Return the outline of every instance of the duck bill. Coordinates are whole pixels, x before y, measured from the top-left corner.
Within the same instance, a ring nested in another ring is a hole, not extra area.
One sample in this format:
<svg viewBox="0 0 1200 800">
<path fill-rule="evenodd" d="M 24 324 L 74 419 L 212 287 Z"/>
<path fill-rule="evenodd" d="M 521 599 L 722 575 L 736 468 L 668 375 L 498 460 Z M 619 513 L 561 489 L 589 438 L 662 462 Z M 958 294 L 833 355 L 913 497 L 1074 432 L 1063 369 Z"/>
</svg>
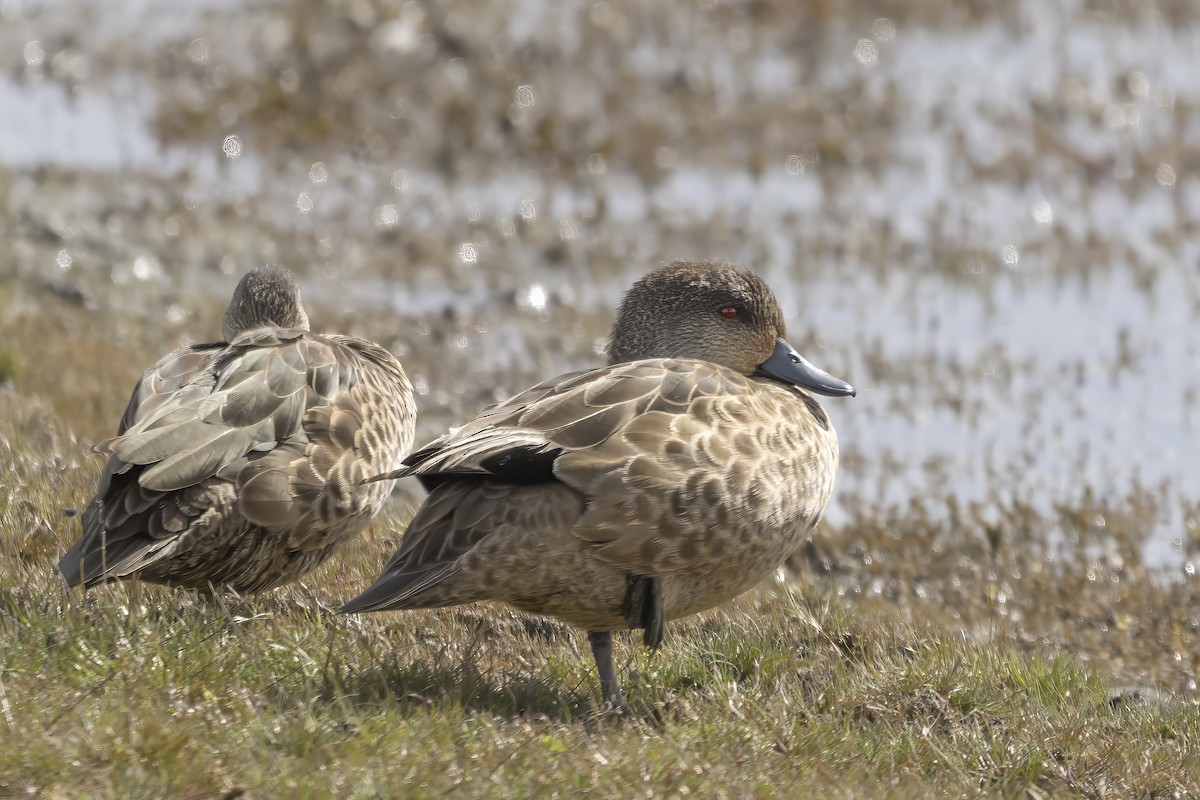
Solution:
<svg viewBox="0 0 1200 800">
<path fill-rule="evenodd" d="M 781 338 L 777 342 L 772 355 L 757 367 L 760 373 L 786 383 L 793 384 L 817 393 L 830 396 L 855 396 L 857 391 L 850 384 L 819 369 L 802 357 L 788 342 Z"/>
</svg>

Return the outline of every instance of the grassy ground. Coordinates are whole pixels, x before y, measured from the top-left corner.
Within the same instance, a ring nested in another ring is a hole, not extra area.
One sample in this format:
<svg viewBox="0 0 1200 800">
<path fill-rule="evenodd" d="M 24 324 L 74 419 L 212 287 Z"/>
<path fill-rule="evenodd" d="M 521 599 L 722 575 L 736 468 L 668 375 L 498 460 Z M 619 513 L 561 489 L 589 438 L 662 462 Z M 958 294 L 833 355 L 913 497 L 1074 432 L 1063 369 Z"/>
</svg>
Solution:
<svg viewBox="0 0 1200 800">
<path fill-rule="evenodd" d="M 665 647 L 655 655 L 624 639 L 617 653 L 636 718 L 615 721 L 598 713 L 596 680 L 584 637 L 552 621 L 531 620 L 495 606 L 343 619 L 321 611 L 362 587 L 391 551 L 408 510 L 399 502 L 356 544 L 301 585 L 247 601 L 209 600 L 147 586 L 106 587 L 81 597 L 64 592 L 52 565 L 79 530 L 71 510 L 87 502 L 99 467 L 86 451 L 118 415 L 126 386 L 171 333 L 151 327 L 125 338 L 122 358 L 108 361 L 54 344 L 63 326 L 108 324 L 52 310 L 23 317 L 10 304 L 0 334 L 38 333 L 45 348 L 5 351 L 6 387 L 0 395 L 0 671 L 0 796 L 371 797 L 568 795 L 801 796 L 1053 795 L 1175 797 L 1200 795 L 1200 708 L 1195 701 L 1195 654 L 1200 652 L 1200 601 L 1193 581 L 1164 581 L 1136 561 L 1137 519 L 1153 496 L 1063 510 L 1052 520 L 1018 509 L 999 522 L 916 507 L 862 515 L 816 543 L 788 577 L 724 609 L 670 627 Z"/>
<path fill-rule="evenodd" d="M 1034 510 L 1013 499 L 1049 473 L 1042 455 L 1067 439 L 1027 437 L 998 449 L 986 511 L 955 503 L 953 464 L 846 435 L 839 526 L 828 525 L 774 586 L 670 629 L 656 655 L 623 638 L 616 656 L 635 719 L 600 716 L 587 641 L 575 631 L 492 607 L 341 619 L 321 610 L 357 593 L 387 559 L 412 508 L 407 488 L 360 540 L 300 585 L 242 603 L 128 585 L 68 596 L 53 571 L 100 473 L 89 445 L 111 434 L 137 374 L 185 335 L 213 337 L 223 298 L 242 268 L 271 260 L 293 265 L 314 288 L 314 323 L 395 347 L 421 394 L 418 442 L 543 376 L 594 363 L 609 321 L 583 300 L 662 260 L 685 255 L 736 257 L 801 283 L 807 276 L 878 282 L 847 308 L 819 363 L 864 386 L 857 404 L 830 408 L 836 420 L 902 417 L 950 409 L 971 442 L 988 438 L 994 414 L 1043 415 L 1099 431 L 1155 421 L 1120 404 L 1122 380 L 1153 381 L 1161 413 L 1196 406 L 1187 369 L 1156 369 L 1154 332 L 1178 330 L 1128 322 L 1110 359 L 1099 339 L 1087 355 L 1049 347 L 1044 362 L 999 345 L 973 360 L 945 344 L 976 332 L 913 333 L 976 293 L 998 299 L 978 325 L 1003 331 L 1032 311 L 1004 298 L 1018 281 L 1061 300 L 1063 283 L 1127 271 L 1144 292 L 1166 266 L 1190 265 L 1197 224 L 1184 187 L 1200 162 L 1195 94 L 1153 55 L 1167 27 L 1193 24 L 1197 4 L 1122 0 L 1032 15 L 1020 4 L 762 0 L 754 3 L 586 3 L 535 16 L 521 4 L 286 1 L 226 4 L 176 34 L 174 8 L 124 34 L 104 32 L 124 15 L 102 4 L 6 4 L 6 74 L 41 104 L 54 86 L 134 123 L 125 95 L 153 97 L 156 144 L 201 165 L 193 176 L 149 169 L 0 165 L 0 786 L 0 797 L 361 797 L 597 795 L 676 797 L 819 796 L 1200 797 L 1200 580 L 1178 564 L 1200 564 L 1200 504 L 1184 508 L 1170 575 L 1142 563 L 1143 542 L 1163 513 L 1179 509 L 1180 487 L 1130 486 L 1123 496 L 1087 489 L 1059 508 Z M 996 61 L 997 90 L 967 62 L 960 82 L 945 80 L 947 29 L 994 26 L 977 57 Z M 757 203 L 772 199 L 777 176 L 824 199 L 817 214 L 762 214 L 736 197 L 762 177 Z M 1003 48 L 1034 40 L 1046 21 L 1062 29 L 1059 59 L 1034 61 L 1016 87 Z M 897 473 L 909 505 L 887 509 L 853 493 L 869 463 Z M 676 209 L 684 168 L 715 176 L 694 210 Z M 926 36 L 929 71 L 892 73 L 912 36 Z M 865 214 L 869 193 L 908 186 L 900 213 Z M 498 209 L 485 198 L 513 178 L 535 205 Z M 1053 226 L 1010 215 L 1052 200 Z M 226 161 L 217 145 L 236 133 L 252 157 Z M 773 90 L 780 65 L 793 67 L 802 93 Z M 543 315 L 520 304 L 531 286 L 551 294 Z M 953 179 L 938 189 L 926 162 L 933 151 Z M 859 64 L 855 48 L 870 35 L 878 60 Z M 1096 454 L 1152 464 L 1153 450 Z M 1020 248 L 1020 270 L 999 263 L 1008 243 Z M 817 336 L 798 305 L 793 335 Z M 894 324 L 857 329 L 879 307 Z M 458 255 L 464 243 L 479 248 L 479 265 Z M 1158 205 L 1179 173 L 1170 210 Z M 621 207 L 642 197 L 645 215 Z"/>
<path fill-rule="evenodd" d="M 970 643 L 937 631 L 856 613 L 811 594 L 767 596 L 677 628 L 660 654 L 623 653 L 638 678 L 625 677 L 642 712 L 640 720 L 616 722 L 595 716 L 594 687 L 576 636 L 553 625 L 531 626 L 508 614 L 483 609 L 363 623 L 316 617 L 272 600 L 250 610 L 213 607 L 146 593 L 139 601 L 107 592 L 81 606 L 64 608 L 56 589 L 26 599 L 7 598 L 4 629 L 6 746 L 0 752 L 3 792 L 51 796 L 398 796 L 571 794 L 582 791 L 652 796 L 772 796 L 801 791 L 830 794 L 1054 794 L 1178 796 L 1197 787 L 1196 743 L 1200 740 L 1200 714 L 1174 701 L 1114 703 L 1101 679 L 1064 659 L 1023 655 L 1006 639 Z"/>
</svg>

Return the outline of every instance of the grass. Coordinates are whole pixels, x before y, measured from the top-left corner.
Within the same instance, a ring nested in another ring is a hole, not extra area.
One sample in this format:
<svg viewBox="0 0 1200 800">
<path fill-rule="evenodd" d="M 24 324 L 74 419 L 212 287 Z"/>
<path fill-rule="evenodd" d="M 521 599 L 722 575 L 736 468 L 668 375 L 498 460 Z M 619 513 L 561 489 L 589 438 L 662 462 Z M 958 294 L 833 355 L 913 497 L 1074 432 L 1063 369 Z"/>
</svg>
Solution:
<svg viewBox="0 0 1200 800">
<path fill-rule="evenodd" d="M 1163 797 L 1196 790 L 1200 713 L 1193 704 L 1113 704 L 1103 681 L 1062 657 L 1025 656 L 1004 637 L 976 642 L 855 612 L 813 593 L 774 592 L 674 628 L 666 646 L 656 656 L 624 648 L 638 718 L 621 722 L 596 715 L 594 682 L 578 636 L 551 624 L 536 626 L 496 608 L 353 620 L 326 617 L 299 609 L 294 592 L 255 602 L 253 610 L 224 607 L 145 588 L 104 590 L 82 602 L 67 602 L 57 586 L 21 594 L 9 590 L 2 602 L 4 747 L 0 747 L 0 793 L 90 796 L 439 796 L 452 792 L 499 797 L 576 793 L 732 796 L 952 793 L 1123 793 Z"/>
<path fill-rule="evenodd" d="M 1040 584 L 1029 577 L 1010 603 L 997 604 L 995 571 L 1031 569 L 1017 557 L 988 555 L 1010 532 L 968 534 L 909 509 L 887 526 L 866 517 L 835 533 L 848 556 L 671 628 L 662 651 L 648 654 L 629 636 L 617 651 L 635 718 L 617 721 L 598 712 L 596 680 L 584 636 L 552 621 L 535 620 L 492 606 L 344 619 L 321 611 L 364 585 L 393 547 L 406 511 L 390 508 L 367 534 L 302 584 L 251 600 L 205 599 L 152 586 L 124 585 L 68 595 L 53 572 L 57 555 L 79 532 L 75 509 L 88 499 L 98 469 L 73 427 L 103 435 L 104 402 L 64 403 L 32 361 L 0 400 L 0 581 L 0 796 L 191 797 L 353 797 L 635 795 L 671 797 L 987 795 L 1036 798 L 1054 795 L 1176 797 L 1200 793 L 1200 710 L 1191 691 L 1155 692 L 1192 668 L 1169 655 L 1197 652 L 1194 589 L 1122 572 L 1121 611 L 1145 621 L 1117 632 L 1135 645 L 1126 648 L 1062 622 L 1089 617 L 1113 598 L 1096 592 L 1068 565 Z M 924 607 L 909 592 L 855 591 L 854 587 L 906 583 L 940 600 Z M 102 368 L 80 359 L 77 392 L 86 393 Z M 46 380 L 49 404 L 21 393 Z M 921 564 L 931 574 L 903 577 L 896 564 Z M 1115 687 L 1141 675 L 1150 682 L 1123 693 Z M 1020 520 L 1025 535 L 1048 521 Z M 991 564 L 986 570 L 961 567 L 974 559 Z M 1038 604 L 1070 613 L 1037 615 Z M 1009 617 L 1017 606 L 1026 610 L 1020 625 Z"/>
<path fill-rule="evenodd" d="M 803 242 L 791 279 L 843 262 L 883 282 L 933 269 L 985 292 L 995 285 L 963 266 L 995 263 L 997 244 L 958 219 L 960 198 L 1044 185 L 1047 196 L 1108 198 L 1112 162 L 1131 157 L 1139 179 L 1115 187 L 1134 199 L 1161 162 L 1188 176 L 1199 155 L 1184 132 L 1195 110 L 1182 90 L 1161 127 L 1147 114 L 1136 135 L 1109 130 L 1104 113 L 1129 100 L 1124 70 L 1067 64 L 1029 115 L 984 107 L 929 117 L 901 86 L 874 97 L 850 50 L 882 15 L 904 36 L 984 18 L 1021 31 L 1028 21 L 1004 4 L 808 3 L 797 26 L 795 2 L 579 5 L 564 23 L 576 36 L 543 35 L 535 48 L 512 42 L 504 4 L 464 16 L 462 2 L 317 4 L 303 0 L 217 14 L 169 48 L 130 48 L 125 37 L 79 36 L 79 8 L 58 35 L 38 21 L 50 65 L 87 64 L 88 81 L 47 73 L 106 106 L 106 73 L 155 76 L 153 124 L 163 144 L 209 147 L 235 132 L 269 169 L 260 196 L 230 199 L 182 176 L 48 167 L 0 174 L 5 239 L 0 262 L 0 797 L 374 797 L 567 795 L 905 797 L 1200 796 L 1200 581 L 1156 572 L 1138 559 L 1148 520 L 1175 500 L 1140 486 L 1119 497 L 1089 495 L 1049 514 L 1002 500 L 998 518 L 935 496 L 891 509 L 842 493 L 849 521 L 826 527 L 786 579 L 724 608 L 669 627 L 665 647 L 652 655 L 624 636 L 616 656 L 635 717 L 616 721 L 597 712 L 597 680 L 581 634 L 493 606 L 343 619 L 320 610 L 360 591 L 391 552 L 408 513 L 398 501 L 355 544 L 301 584 L 244 603 L 134 585 L 69 596 L 53 570 L 100 472 L 89 445 L 111 434 L 135 377 L 184 333 L 162 313 L 176 305 L 192 314 L 191 334 L 212 337 L 221 308 L 190 290 L 218 279 L 215 267 L 278 260 L 347 282 L 362 275 L 414 292 L 430 282 L 459 293 L 491 280 L 484 312 L 431 306 L 412 317 L 348 307 L 330 326 L 405 347 L 409 373 L 425 385 L 418 441 L 509 391 L 588 360 L 608 323 L 568 300 L 520 328 L 508 294 L 531 281 L 586 275 L 596 287 L 638 265 L 693 252 L 780 260 L 778 241 Z M 818 223 L 761 220 L 729 210 L 685 220 L 651 202 L 647 218 L 630 225 L 614 210 L 621 191 L 590 168 L 639 177 L 649 192 L 673 173 L 658 157 L 674 150 L 680 164 L 770 177 L 798 153 L 829 199 Z M 979 163 L 968 136 L 944 141 L 958 192 L 928 214 L 930 245 L 915 245 L 886 219 L 863 228 L 855 193 L 862 177 L 925 175 L 906 150 L 913 125 L 958 131 L 961 112 L 995 136 L 995 159 Z M 1021 241 L 1022 269 L 1088 281 L 1093 270 L 1133 269 L 1143 290 L 1160 268 L 1156 250 L 1069 223 Z M 394 194 L 386 182 L 396 168 L 440 172 L 466 187 L 525 170 L 545 181 L 537 219 L 501 218 Z M 921 353 L 897 370 L 890 347 L 859 339 L 867 381 L 902 392 L 912 382 L 934 382 L 951 407 L 985 366 Z M 789 103 L 768 92 L 720 90 L 714 75 L 750 87 L 761 55 L 796 60 L 806 88 Z M 1115 0 L 1080 19 L 1187 23 L 1196 11 L 1187 4 Z M 301 224 L 290 218 L 297 177 L 315 161 L 330 164 L 329 192 L 300 181 L 319 203 Z M 569 242 L 549 198 L 564 187 L 596 199 Z M 418 48 L 391 48 L 392 23 L 417 9 Z M 1200 505 L 1180 532 L 1182 560 L 1200 561 Z M 446 268 L 465 241 L 482 243 L 487 270 Z M 138 282 L 129 272 L 138 257 L 157 258 L 171 280 Z M 395 202 L 403 224 L 376 231 L 371 207 Z M 632 53 L 656 52 L 662 74 L 642 75 Z M 450 343 L 510 337 L 516 352 Z M 514 107 L 514 86 L 529 79 L 537 104 Z M 994 410 L 967 392 L 964 419 Z M 851 65 L 822 84 L 820 62 Z M 209 42 L 206 60 L 188 51 L 195 35 Z M 455 82 L 455 62 L 470 76 L 469 91 Z M 1113 91 L 1081 91 L 1106 75 Z M 1064 383 L 1045 392 L 1105 389 Z M 998 491 L 1021 492 L 999 473 Z M 363 161 L 348 172 L 339 153 Z M 74 259 L 57 273 L 60 250 Z"/>
</svg>

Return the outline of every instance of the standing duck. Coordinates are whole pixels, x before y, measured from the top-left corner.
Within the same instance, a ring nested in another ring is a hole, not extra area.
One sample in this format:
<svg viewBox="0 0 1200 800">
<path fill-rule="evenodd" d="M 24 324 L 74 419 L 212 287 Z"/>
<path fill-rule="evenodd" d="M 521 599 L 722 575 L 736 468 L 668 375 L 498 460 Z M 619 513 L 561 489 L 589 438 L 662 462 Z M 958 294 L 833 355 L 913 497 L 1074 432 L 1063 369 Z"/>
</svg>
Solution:
<svg viewBox="0 0 1200 800">
<path fill-rule="evenodd" d="M 493 407 L 405 459 L 405 467 L 382 478 L 417 475 L 429 491 L 390 563 L 371 587 L 343 607 L 344 612 L 443 607 L 485 600 L 501 601 L 527 612 L 550 615 L 587 630 L 606 704 L 627 710 L 612 662 L 612 631 L 639 627 L 651 648 L 662 642 L 664 623 L 720 605 L 760 583 L 800 546 L 827 508 L 838 464 L 838 444 L 830 419 L 809 392 L 838 396 L 854 395 L 852 386 L 810 365 L 786 341 L 782 311 L 765 281 L 746 268 L 716 261 L 676 261 L 642 278 L 624 295 L 609 341 L 607 367 L 556 377 Z"/>
<path fill-rule="evenodd" d="M 362 483 L 363 479 L 398 467 L 412 445 L 415 411 L 412 389 L 399 362 L 382 346 L 354 337 L 312 334 L 295 278 L 282 266 L 264 266 L 248 272 L 238 284 L 223 320 L 224 341 L 181 348 L 161 359 L 138 382 L 114 438 L 96 447 L 109 456 L 96 494 L 83 515 L 83 536 L 58 562 L 68 586 L 91 585 L 126 578 L 198 589 L 218 588 L 248 594 L 278 587 L 311 571 L 364 528 L 384 504 L 392 482 Z"/>
</svg>

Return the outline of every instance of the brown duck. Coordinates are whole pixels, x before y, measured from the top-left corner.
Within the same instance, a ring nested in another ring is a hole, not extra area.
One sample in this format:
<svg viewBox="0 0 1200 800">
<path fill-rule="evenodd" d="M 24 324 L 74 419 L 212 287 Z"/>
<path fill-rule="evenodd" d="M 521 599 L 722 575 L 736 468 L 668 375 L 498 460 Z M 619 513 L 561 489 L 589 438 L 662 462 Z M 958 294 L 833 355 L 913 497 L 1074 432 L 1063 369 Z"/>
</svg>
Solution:
<svg viewBox="0 0 1200 800">
<path fill-rule="evenodd" d="M 362 483 L 364 478 L 397 468 L 412 444 L 415 410 L 411 386 L 397 360 L 384 348 L 359 338 L 311 334 L 296 280 L 285 267 L 267 266 L 251 271 L 240 280 L 223 320 L 224 342 L 187 346 L 166 356 L 145 373 L 134 390 L 115 437 L 96 447 L 109 455 L 96 495 L 83 515 L 83 536 L 59 561 L 59 569 L 70 587 L 128 578 L 192 588 L 223 588 L 246 594 L 277 587 L 308 573 L 362 529 L 383 505 L 392 483 Z"/>
<path fill-rule="evenodd" d="M 404 468 L 381 477 L 418 476 L 430 492 L 408 528 L 400 548 L 376 583 L 341 609 L 348 612 L 440 607 L 494 599 L 528 612 L 555 616 L 587 630 L 606 702 L 625 709 L 612 661 L 612 630 L 643 628 L 648 646 L 660 645 L 665 622 L 720 605 L 759 583 L 795 551 L 822 516 L 831 494 L 838 463 L 838 442 L 827 414 L 805 389 L 828 395 L 854 395 L 852 386 L 809 365 L 786 341 L 784 321 L 777 301 L 764 281 L 746 268 L 720 262 L 677 261 L 644 277 L 623 297 L 610 338 L 608 367 L 556 377 L 497 405 L 408 457 Z"/>
</svg>

